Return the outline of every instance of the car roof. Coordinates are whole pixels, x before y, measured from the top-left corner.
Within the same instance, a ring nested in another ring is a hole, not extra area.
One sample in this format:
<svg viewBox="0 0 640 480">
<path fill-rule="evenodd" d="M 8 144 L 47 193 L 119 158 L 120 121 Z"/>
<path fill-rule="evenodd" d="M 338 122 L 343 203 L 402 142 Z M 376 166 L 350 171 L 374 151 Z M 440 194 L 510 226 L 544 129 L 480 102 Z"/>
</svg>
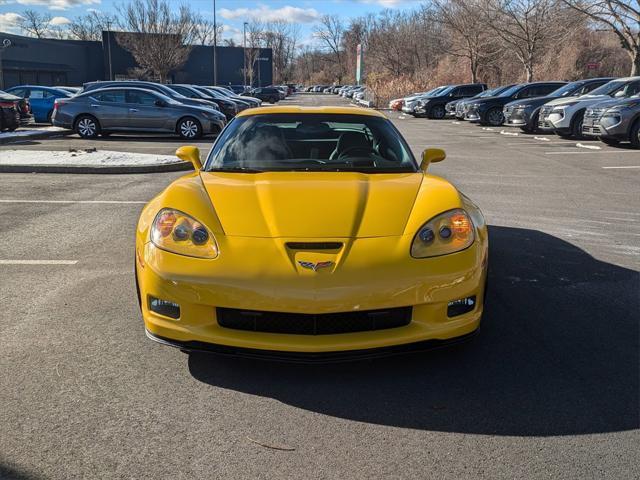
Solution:
<svg viewBox="0 0 640 480">
<path fill-rule="evenodd" d="M 96 93 L 108 91 L 126 90 L 131 91 L 139 91 L 158 95 L 162 95 L 162 93 L 147 88 L 128 86 L 124 85 L 122 86 L 110 86 L 102 88 L 93 89 L 82 93 L 82 95 L 86 94 L 87 95 L 92 95 Z"/>
<path fill-rule="evenodd" d="M 372 116 L 386 118 L 382 113 L 374 110 L 365 109 L 358 107 L 313 107 L 291 106 L 269 106 L 250 109 L 239 113 L 236 117 L 241 117 L 264 114 L 288 114 L 288 113 L 305 115 L 306 114 L 336 114 L 351 115 Z"/>
<path fill-rule="evenodd" d="M 27 84 L 25 85 L 18 85 L 10 87 L 9 89 L 24 88 L 28 88 L 33 89 L 37 88 L 46 89 L 59 90 L 63 88 L 63 87 L 52 86 L 32 85 Z"/>
</svg>

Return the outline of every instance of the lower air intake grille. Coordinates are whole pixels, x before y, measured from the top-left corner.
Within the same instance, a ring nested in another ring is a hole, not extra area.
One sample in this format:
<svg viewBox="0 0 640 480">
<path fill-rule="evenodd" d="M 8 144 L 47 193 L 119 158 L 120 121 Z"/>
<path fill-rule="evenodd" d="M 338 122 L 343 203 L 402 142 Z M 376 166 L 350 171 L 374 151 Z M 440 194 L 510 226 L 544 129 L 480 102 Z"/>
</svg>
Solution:
<svg viewBox="0 0 640 480">
<path fill-rule="evenodd" d="M 308 314 L 286 313 L 220 308 L 216 308 L 218 324 L 222 327 L 232 329 L 259 332 L 306 335 L 321 335 L 380 330 L 405 326 L 410 323 L 412 314 L 412 307 L 397 308 L 356 312 L 321 314 Z"/>
</svg>

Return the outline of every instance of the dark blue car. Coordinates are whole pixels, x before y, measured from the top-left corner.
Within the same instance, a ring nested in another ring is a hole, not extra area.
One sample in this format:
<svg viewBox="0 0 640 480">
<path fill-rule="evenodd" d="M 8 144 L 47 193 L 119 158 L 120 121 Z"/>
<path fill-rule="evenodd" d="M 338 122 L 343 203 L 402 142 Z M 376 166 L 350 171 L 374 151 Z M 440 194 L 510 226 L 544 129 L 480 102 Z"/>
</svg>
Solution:
<svg viewBox="0 0 640 480">
<path fill-rule="evenodd" d="M 21 98 L 26 98 L 30 101 L 32 112 L 37 123 L 51 123 L 51 118 L 54 106 L 54 101 L 58 98 L 68 98 L 72 96 L 71 92 L 61 89 L 62 88 L 25 85 L 10 88 L 5 91 Z"/>
</svg>

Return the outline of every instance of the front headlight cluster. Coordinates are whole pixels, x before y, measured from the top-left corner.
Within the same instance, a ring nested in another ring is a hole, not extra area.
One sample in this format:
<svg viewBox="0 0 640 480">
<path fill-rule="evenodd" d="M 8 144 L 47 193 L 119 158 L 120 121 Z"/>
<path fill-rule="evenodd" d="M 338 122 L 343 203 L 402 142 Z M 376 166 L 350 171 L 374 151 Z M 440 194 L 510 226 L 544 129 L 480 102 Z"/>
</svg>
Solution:
<svg viewBox="0 0 640 480">
<path fill-rule="evenodd" d="M 218 250 L 214 237 L 203 224 L 192 217 L 178 210 L 172 209 L 162 209 L 156 216 L 151 228 L 151 240 L 154 245 L 161 249 L 177 254 L 200 258 L 217 258 Z"/>
<path fill-rule="evenodd" d="M 439 215 L 431 219 L 419 229 L 413 240 L 411 248 L 411 256 L 415 258 L 421 258 L 434 257 L 454 253 L 466 249 L 473 243 L 475 236 L 473 222 L 464 209 L 454 209 Z"/>
</svg>

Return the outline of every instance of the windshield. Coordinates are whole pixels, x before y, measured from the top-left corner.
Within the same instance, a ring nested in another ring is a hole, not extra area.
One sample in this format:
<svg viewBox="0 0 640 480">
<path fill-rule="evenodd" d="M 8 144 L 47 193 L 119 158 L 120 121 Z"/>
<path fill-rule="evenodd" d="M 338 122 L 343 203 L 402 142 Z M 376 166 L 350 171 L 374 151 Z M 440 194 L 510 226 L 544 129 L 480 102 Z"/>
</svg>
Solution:
<svg viewBox="0 0 640 480">
<path fill-rule="evenodd" d="M 214 144 L 205 167 L 206 171 L 230 171 L 252 173 L 271 171 L 355 171 L 367 173 L 417 172 L 416 163 L 408 147 L 394 126 L 384 118 L 366 115 L 322 114 L 297 114 L 268 114 L 239 117 L 232 121 Z"/>
<path fill-rule="evenodd" d="M 605 95 L 610 95 L 625 85 L 628 82 L 614 80 L 607 83 L 593 90 L 589 94 L 590 96 Z"/>
<path fill-rule="evenodd" d="M 511 87 L 501 92 L 501 93 L 495 96 L 502 97 L 509 97 L 513 95 L 518 92 L 521 88 L 523 86 L 519 85 L 515 85 Z"/>
<path fill-rule="evenodd" d="M 584 85 L 584 82 L 573 82 L 566 84 L 547 95 L 551 96 L 564 97 L 572 95 L 580 88 Z"/>
<path fill-rule="evenodd" d="M 441 96 L 446 95 L 451 92 L 454 88 L 454 86 L 448 86 L 440 89 L 435 93 L 430 94 L 429 96 L 436 96 L 436 94 L 437 92 L 437 96 Z"/>
</svg>

